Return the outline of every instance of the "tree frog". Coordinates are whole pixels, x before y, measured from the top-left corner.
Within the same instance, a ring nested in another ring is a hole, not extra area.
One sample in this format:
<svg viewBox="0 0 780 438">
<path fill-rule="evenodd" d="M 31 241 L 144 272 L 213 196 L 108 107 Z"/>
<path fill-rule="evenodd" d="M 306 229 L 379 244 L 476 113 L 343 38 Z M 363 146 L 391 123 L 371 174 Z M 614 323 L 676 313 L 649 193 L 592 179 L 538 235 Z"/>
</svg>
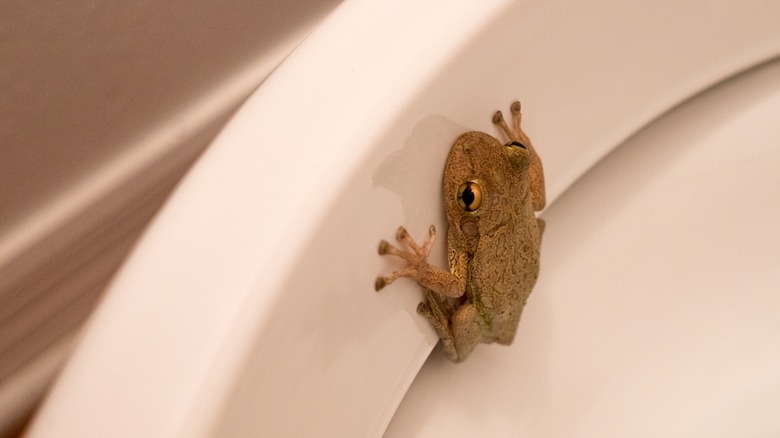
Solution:
<svg viewBox="0 0 780 438">
<path fill-rule="evenodd" d="M 408 263 L 407 267 L 376 279 L 375 287 L 377 291 L 401 277 L 411 278 L 424 288 L 426 300 L 418 305 L 417 312 L 425 317 L 437 331 L 446 357 L 455 362 L 464 361 L 479 342 L 509 345 L 515 336 L 523 308 L 538 277 L 540 266 L 540 245 L 545 223 L 534 213 L 543 209 L 546 202 L 542 163 L 528 137 L 521 129 L 521 104 L 515 101 L 511 106 L 512 126 L 508 125 L 500 111 L 495 113 L 492 120 L 510 140 L 504 144 L 489 134 L 476 131 L 465 132 L 456 139 L 446 161 L 443 177 L 443 189 L 448 226 L 448 253 L 449 271 L 430 265 L 427 259 L 436 234 L 434 226 L 430 227 L 428 237 L 420 246 L 402 226 L 396 234 L 400 249 L 383 240 L 379 243 L 379 254 L 400 257 Z"/>
</svg>

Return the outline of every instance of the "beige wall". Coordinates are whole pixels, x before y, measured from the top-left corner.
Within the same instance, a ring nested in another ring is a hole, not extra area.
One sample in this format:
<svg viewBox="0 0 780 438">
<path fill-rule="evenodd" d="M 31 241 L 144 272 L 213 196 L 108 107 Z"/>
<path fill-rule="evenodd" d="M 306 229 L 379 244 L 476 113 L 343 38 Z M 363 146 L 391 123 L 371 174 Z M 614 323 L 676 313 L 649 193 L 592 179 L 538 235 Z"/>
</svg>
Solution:
<svg viewBox="0 0 780 438">
<path fill-rule="evenodd" d="M 80 0 L 68 2 L 11 0 L 0 3 L 0 194 L 0 236 L 71 185 L 127 149 L 133 147 L 196 100 L 293 37 L 298 37 L 302 28 L 308 28 L 335 4 L 337 0 L 301 0 L 282 2 L 270 0 L 109 2 L 94 0 Z"/>
</svg>

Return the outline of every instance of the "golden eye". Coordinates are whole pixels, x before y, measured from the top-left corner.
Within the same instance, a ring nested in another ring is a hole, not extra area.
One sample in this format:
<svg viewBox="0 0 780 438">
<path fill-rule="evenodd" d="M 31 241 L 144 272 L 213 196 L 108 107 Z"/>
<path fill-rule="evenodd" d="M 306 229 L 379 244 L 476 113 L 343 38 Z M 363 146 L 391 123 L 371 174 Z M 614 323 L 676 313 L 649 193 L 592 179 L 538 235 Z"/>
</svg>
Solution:
<svg viewBox="0 0 780 438">
<path fill-rule="evenodd" d="M 475 182 L 471 181 L 467 181 L 458 188 L 457 195 L 458 205 L 467 212 L 474 212 L 481 206 L 482 200 L 482 188 Z"/>
<path fill-rule="evenodd" d="M 525 145 L 518 141 L 512 141 L 506 144 L 507 147 L 516 147 L 527 150 L 527 148 Z"/>
</svg>

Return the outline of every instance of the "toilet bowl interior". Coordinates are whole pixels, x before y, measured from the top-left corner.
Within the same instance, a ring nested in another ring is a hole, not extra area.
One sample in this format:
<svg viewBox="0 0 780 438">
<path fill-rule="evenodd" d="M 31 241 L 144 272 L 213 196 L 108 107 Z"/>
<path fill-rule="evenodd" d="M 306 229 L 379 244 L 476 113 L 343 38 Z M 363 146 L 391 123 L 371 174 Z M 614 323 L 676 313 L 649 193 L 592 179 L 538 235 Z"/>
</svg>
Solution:
<svg viewBox="0 0 780 438">
<path fill-rule="evenodd" d="M 417 377 L 384 436 L 475 436 L 489 431 L 489 435 L 570 436 L 768 436 L 780 430 L 780 318 L 780 270 L 776 269 L 780 256 L 780 151 L 777 140 L 780 136 L 780 62 L 774 62 L 723 83 L 675 109 L 635 135 L 577 182 L 544 213 L 547 227 L 543 245 L 542 276 L 526 308 L 515 344 L 508 348 L 482 345 L 466 363 L 454 366 L 435 351 Z"/>
</svg>

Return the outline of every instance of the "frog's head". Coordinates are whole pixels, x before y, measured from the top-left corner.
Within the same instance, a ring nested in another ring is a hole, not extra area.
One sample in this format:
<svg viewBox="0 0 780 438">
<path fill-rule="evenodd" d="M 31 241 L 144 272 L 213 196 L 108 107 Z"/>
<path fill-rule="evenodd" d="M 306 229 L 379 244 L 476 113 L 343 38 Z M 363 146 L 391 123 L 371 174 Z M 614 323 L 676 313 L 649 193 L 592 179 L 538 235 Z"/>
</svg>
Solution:
<svg viewBox="0 0 780 438">
<path fill-rule="evenodd" d="M 527 146 L 519 141 L 513 140 L 504 145 L 507 157 L 510 162 L 515 169 L 516 172 L 525 174 L 530 166 L 530 152 Z"/>
<path fill-rule="evenodd" d="M 530 154 L 526 146 L 516 141 L 503 145 L 495 138 L 483 132 L 472 131 L 463 134 L 456 140 L 449 154 L 444 172 L 443 186 L 448 219 L 460 243 L 467 248 L 475 246 L 481 234 L 502 225 L 508 220 L 508 216 L 518 211 L 518 205 L 527 197 L 528 187 L 528 170 L 530 162 Z"/>
</svg>

